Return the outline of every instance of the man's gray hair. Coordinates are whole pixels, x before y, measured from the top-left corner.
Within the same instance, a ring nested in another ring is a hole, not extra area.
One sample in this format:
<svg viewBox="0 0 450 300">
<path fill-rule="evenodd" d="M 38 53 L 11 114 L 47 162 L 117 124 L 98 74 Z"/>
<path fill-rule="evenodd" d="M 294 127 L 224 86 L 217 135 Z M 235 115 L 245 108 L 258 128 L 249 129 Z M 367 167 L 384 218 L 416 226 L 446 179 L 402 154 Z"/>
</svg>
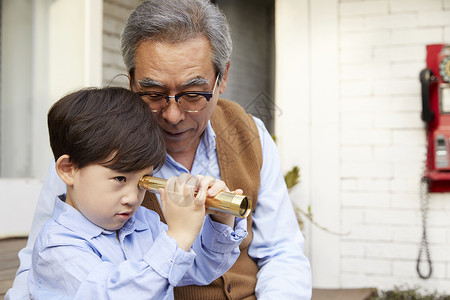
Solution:
<svg viewBox="0 0 450 300">
<path fill-rule="evenodd" d="M 212 59 L 215 70 L 217 74 L 224 75 L 227 63 L 231 60 L 232 44 L 229 27 L 225 16 L 218 7 L 207 0 L 148 0 L 139 5 L 130 15 L 123 30 L 121 38 L 121 48 L 122 54 L 127 70 L 131 76 L 134 76 L 136 50 L 140 42 L 148 40 L 171 43 L 182 42 L 196 37 L 205 36 L 209 40 L 212 51 Z"/>
</svg>

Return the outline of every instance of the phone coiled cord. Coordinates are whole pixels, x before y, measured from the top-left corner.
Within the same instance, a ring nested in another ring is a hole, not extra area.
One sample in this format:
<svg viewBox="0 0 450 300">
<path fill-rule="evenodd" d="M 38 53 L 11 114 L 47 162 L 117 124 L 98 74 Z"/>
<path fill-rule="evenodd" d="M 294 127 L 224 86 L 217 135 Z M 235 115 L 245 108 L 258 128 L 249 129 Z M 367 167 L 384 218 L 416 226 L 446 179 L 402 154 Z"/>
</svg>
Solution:
<svg viewBox="0 0 450 300">
<path fill-rule="evenodd" d="M 431 257 L 428 240 L 427 231 L 427 217 L 429 209 L 429 178 L 422 177 L 421 182 L 421 191 L 420 189 L 421 197 L 422 226 L 422 239 L 419 246 L 419 251 L 417 261 L 416 269 L 419 277 L 423 279 L 427 279 L 431 277 L 432 273 L 432 264 Z M 425 252 L 427 262 L 429 267 L 428 274 L 423 274 L 420 269 L 421 261 L 422 261 L 422 257 Z"/>
</svg>

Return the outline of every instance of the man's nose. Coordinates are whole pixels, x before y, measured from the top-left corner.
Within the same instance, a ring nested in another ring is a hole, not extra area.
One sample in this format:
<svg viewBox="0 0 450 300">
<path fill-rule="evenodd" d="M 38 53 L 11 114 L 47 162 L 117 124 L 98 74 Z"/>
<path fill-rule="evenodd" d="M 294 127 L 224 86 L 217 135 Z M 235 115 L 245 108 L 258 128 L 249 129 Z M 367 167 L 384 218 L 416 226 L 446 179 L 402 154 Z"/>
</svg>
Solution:
<svg viewBox="0 0 450 300">
<path fill-rule="evenodd" d="M 173 125 L 175 125 L 184 120 L 185 114 L 185 112 L 183 111 L 175 100 L 175 99 L 171 98 L 168 103 L 166 108 L 162 111 L 162 117 L 169 123 Z"/>
</svg>

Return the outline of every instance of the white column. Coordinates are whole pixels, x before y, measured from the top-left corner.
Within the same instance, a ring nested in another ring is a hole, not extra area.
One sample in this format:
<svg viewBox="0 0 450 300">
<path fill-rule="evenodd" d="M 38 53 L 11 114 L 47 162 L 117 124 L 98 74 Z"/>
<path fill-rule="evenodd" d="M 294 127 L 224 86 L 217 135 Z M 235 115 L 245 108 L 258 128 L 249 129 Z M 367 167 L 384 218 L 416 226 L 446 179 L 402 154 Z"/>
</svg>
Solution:
<svg viewBox="0 0 450 300">
<path fill-rule="evenodd" d="M 317 222 L 329 229 L 336 232 L 340 231 L 341 202 L 340 195 L 340 136 L 339 113 L 338 64 L 338 13 L 337 0 L 323 0 L 319 1 L 310 1 L 311 9 L 311 32 L 310 36 L 311 54 L 311 154 L 311 207 L 313 215 Z M 315 287 L 324 288 L 332 288 L 339 287 L 340 261 L 340 237 L 329 233 L 312 226 L 311 241 L 312 251 L 311 260 L 313 267 L 313 283 Z"/>
<path fill-rule="evenodd" d="M 337 0 L 324 0 L 318 1 L 276 0 L 276 86 L 275 91 L 276 105 L 284 112 L 276 120 L 276 133 L 284 172 L 296 165 L 299 166 L 301 175 L 299 186 L 290 193 L 295 203 L 304 209 L 310 204 L 315 221 L 334 231 L 339 231 L 340 202 L 339 179 L 339 120 L 338 91 Z M 308 224 L 304 231 L 306 238 L 306 251 L 312 265 L 314 287 L 339 287 L 339 261 L 340 257 L 339 238 Z"/>
<path fill-rule="evenodd" d="M 44 176 L 50 161 L 52 157 L 48 141 L 46 118 L 48 110 L 52 104 L 64 95 L 74 90 L 88 86 L 100 86 L 102 74 L 102 27 L 103 13 L 102 0 L 85 0 L 81 1 L 65 0 L 50 1 L 35 0 L 34 5 L 34 19 L 33 40 L 34 44 L 32 106 L 32 141 L 33 149 L 31 154 L 33 175 L 40 178 Z"/>
<path fill-rule="evenodd" d="M 310 192 L 308 187 L 310 182 L 310 133 L 311 129 L 310 120 L 310 79 L 309 71 L 310 67 L 309 56 L 309 29 L 308 0 L 276 0 L 275 5 L 275 47 L 276 51 L 275 64 L 275 105 L 280 113 L 275 115 L 275 134 L 280 155 L 283 173 L 295 166 L 300 167 L 301 182 L 291 193 L 291 199 L 298 205 L 304 208 L 309 204 Z"/>
<path fill-rule="evenodd" d="M 50 81 L 50 95 L 53 101 L 57 100 L 63 95 L 74 89 L 95 85 L 101 85 L 102 49 L 102 17 L 103 13 L 101 0 L 86 0 L 82 1 L 64 0 L 52 1 L 49 12 L 50 24 L 49 23 Z"/>
</svg>

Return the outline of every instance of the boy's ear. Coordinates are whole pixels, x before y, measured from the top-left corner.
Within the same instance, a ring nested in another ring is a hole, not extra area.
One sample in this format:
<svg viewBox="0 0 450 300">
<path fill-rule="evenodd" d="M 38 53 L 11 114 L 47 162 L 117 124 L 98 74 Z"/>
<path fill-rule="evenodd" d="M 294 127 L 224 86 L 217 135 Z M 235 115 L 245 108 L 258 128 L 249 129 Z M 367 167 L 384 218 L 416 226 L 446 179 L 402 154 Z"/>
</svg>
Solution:
<svg viewBox="0 0 450 300">
<path fill-rule="evenodd" d="M 58 158 L 58 159 L 55 164 L 56 171 L 58 175 L 62 180 L 62 181 L 68 185 L 73 185 L 73 179 L 75 171 L 75 167 L 74 166 L 70 161 L 70 159 L 69 155 L 65 154 Z"/>
</svg>

